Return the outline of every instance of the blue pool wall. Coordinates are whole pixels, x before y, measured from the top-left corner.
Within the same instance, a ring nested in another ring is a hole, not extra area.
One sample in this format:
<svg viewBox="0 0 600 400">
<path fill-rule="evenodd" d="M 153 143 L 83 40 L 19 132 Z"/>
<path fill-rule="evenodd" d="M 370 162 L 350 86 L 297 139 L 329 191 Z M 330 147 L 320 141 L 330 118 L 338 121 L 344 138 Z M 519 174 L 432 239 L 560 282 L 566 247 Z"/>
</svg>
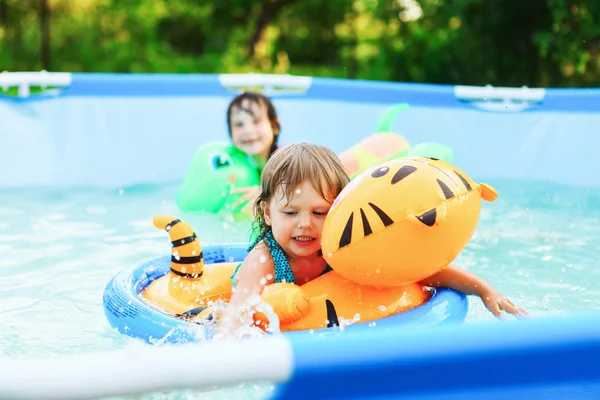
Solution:
<svg viewBox="0 0 600 400">
<path fill-rule="evenodd" d="M 293 339 L 294 371 L 290 380 L 279 386 L 274 398 L 432 399 L 600 399 L 600 369 L 595 366 L 600 355 L 600 315 L 592 313 L 586 315 L 542 317 L 527 321 L 477 324 L 412 331 L 378 330 L 372 337 L 347 335 L 341 337 Z M 225 108 L 236 91 L 225 88 L 217 75 L 184 75 L 72 74 L 72 83 L 60 92 L 24 98 L 0 97 L 0 189 L 27 187 L 82 187 L 122 188 L 130 185 L 176 183 L 183 177 L 191 155 L 200 144 L 215 140 L 227 140 Z M 453 147 L 456 164 L 477 179 L 540 181 L 586 187 L 600 187 L 600 90 L 545 89 L 539 97 L 525 104 L 509 99 L 482 98 L 466 100 L 455 87 L 445 86 L 351 81 L 313 78 L 307 91 L 299 94 L 287 93 L 273 96 L 282 121 L 282 144 L 304 140 L 327 145 L 339 153 L 375 131 L 380 113 L 389 105 L 407 101 L 412 108 L 398 117 L 391 128 L 414 144 L 433 140 Z"/>
<path fill-rule="evenodd" d="M 86 186 L 108 188 L 119 188 L 142 184 L 158 184 L 178 182 L 184 175 L 190 158 L 198 146 L 209 141 L 228 140 L 225 117 L 226 105 L 238 91 L 224 87 L 218 75 L 188 75 L 72 74 L 72 83 L 57 94 L 33 95 L 24 99 L 0 95 L 0 188 Z M 600 182 L 600 89 L 544 89 L 541 98 L 523 107 L 514 101 L 493 105 L 499 99 L 462 100 L 454 86 L 392 83 L 312 78 L 308 89 L 301 93 L 273 94 L 273 98 L 282 122 L 281 143 L 307 141 L 326 145 L 340 153 L 376 130 L 379 116 L 389 105 L 406 102 L 412 107 L 397 117 L 392 126 L 393 131 L 403 135 L 412 145 L 424 142 L 438 142 L 453 147 L 455 164 L 479 180 L 515 180 L 544 181 L 575 186 L 596 187 Z"/>
</svg>

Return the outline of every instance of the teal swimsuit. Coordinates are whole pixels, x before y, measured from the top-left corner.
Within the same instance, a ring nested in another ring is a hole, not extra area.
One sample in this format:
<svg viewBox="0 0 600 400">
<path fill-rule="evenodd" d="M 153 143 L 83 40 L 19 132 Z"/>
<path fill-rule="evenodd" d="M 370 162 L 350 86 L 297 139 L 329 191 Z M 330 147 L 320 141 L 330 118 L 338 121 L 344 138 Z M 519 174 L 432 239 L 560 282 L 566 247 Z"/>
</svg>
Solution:
<svg viewBox="0 0 600 400">
<path fill-rule="evenodd" d="M 264 236 L 264 240 L 270 251 L 274 262 L 274 270 L 275 274 L 274 279 L 274 283 L 287 282 L 296 283 L 291 267 L 281 247 L 274 238 L 271 229 Z M 234 277 L 242 263 L 239 263 L 236 268 L 233 275 L 231 276 L 233 288 L 235 286 Z M 253 244 L 252 243 L 248 249 L 248 253 L 252 250 L 260 240 L 258 237 Z M 332 270 L 328 264 L 321 274 L 322 275 Z"/>
</svg>

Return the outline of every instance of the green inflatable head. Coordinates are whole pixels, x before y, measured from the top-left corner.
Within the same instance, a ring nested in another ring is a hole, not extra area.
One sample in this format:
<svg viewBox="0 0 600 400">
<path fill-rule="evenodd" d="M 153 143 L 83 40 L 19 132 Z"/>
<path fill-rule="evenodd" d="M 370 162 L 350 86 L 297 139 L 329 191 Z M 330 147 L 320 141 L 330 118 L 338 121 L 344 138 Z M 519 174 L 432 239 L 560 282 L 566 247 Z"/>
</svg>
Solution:
<svg viewBox="0 0 600 400">
<path fill-rule="evenodd" d="M 238 194 L 230 195 L 230 189 L 260 185 L 259 171 L 249 161 L 247 155 L 230 144 L 222 143 L 209 143 L 200 147 L 193 156 L 186 175 L 177 192 L 176 201 L 179 208 L 183 211 L 217 213 L 223 211 L 238 213 L 246 204 L 242 204 L 233 209 L 232 204 L 242 196 Z"/>
</svg>

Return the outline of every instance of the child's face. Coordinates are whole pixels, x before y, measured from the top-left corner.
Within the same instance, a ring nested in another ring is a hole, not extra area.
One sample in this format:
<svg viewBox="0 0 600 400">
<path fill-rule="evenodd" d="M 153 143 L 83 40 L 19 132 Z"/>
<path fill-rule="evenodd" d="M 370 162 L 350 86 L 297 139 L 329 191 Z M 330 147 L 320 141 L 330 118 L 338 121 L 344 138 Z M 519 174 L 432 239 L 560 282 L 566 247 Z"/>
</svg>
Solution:
<svg viewBox="0 0 600 400">
<path fill-rule="evenodd" d="M 232 107 L 231 118 L 231 135 L 234 145 L 246 154 L 268 157 L 275 135 L 271 122 L 268 118 L 267 111 L 265 107 L 249 100 L 245 100 L 242 104 L 242 108 L 236 107 Z M 249 110 L 253 113 L 251 114 L 244 110 Z"/>
<path fill-rule="evenodd" d="M 308 257 L 314 255 L 321 250 L 321 234 L 326 216 L 329 210 L 333 196 L 328 201 L 322 198 L 319 192 L 315 190 L 310 182 L 306 181 L 295 189 L 292 200 L 288 203 L 282 188 L 277 191 L 265 209 L 265 221 L 271 226 L 274 237 L 288 256 L 295 257 Z"/>
</svg>

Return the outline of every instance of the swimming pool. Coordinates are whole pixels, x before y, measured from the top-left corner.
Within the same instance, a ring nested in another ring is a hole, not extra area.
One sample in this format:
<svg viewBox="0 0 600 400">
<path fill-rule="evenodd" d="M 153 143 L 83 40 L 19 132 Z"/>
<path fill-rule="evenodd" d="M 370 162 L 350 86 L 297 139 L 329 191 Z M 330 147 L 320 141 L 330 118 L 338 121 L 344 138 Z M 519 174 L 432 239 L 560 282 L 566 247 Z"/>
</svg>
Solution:
<svg viewBox="0 0 600 400">
<path fill-rule="evenodd" d="M 57 97 L 0 100 L 0 147 L 0 248 L 4 257 L 0 261 L 0 356 L 73 354 L 122 348 L 131 340 L 112 331 L 102 312 L 102 292 L 109 279 L 118 271 L 144 258 L 169 253 L 170 244 L 163 233 L 152 226 L 153 215 L 178 213 L 174 204 L 174 191 L 196 146 L 206 140 L 227 139 L 224 112 L 230 93 L 212 76 L 172 77 L 73 74 L 72 85 Z M 578 91 L 545 92 L 545 98 L 523 110 L 512 102 L 503 103 L 497 112 L 481 111 L 485 104 L 457 101 L 455 88 L 423 85 L 399 85 L 314 79 L 305 94 L 286 93 L 273 96 L 283 122 L 282 143 L 304 140 L 325 144 L 340 152 L 375 130 L 377 118 L 388 102 L 408 101 L 413 107 L 393 124 L 395 131 L 406 136 L 410 143 L 437 141 L 454 147 L 456 164 L 478 180 L 493 184 L 501 195 L 497 202 L 483 205 L 482 221 L 470 245 L 457 262 L 483 277 L 535 316 L 578 313 L 600 308 L 600 292 L 594 284 L 600 275 L 595 258 L 600 246 L 600 156 L 600 140 L 595 131 L 600 124 L 600 114 L 590 112 L 599 105 L 600 93 L 593 91 L 582 93 L 588 101 L 575 101 Z M 203 242 L 242 241 L 248 239 L 250 224 L 204 215 L 191 223 Z M 270 384 L 211 391 L 211 398 L 263 398 L 270 393 Z M 472 301 L 467 323 L 495 322 L 478 300 Z M 194 398 L 198 393 L 177 392 L 141 398 Z"/>
</svg>

